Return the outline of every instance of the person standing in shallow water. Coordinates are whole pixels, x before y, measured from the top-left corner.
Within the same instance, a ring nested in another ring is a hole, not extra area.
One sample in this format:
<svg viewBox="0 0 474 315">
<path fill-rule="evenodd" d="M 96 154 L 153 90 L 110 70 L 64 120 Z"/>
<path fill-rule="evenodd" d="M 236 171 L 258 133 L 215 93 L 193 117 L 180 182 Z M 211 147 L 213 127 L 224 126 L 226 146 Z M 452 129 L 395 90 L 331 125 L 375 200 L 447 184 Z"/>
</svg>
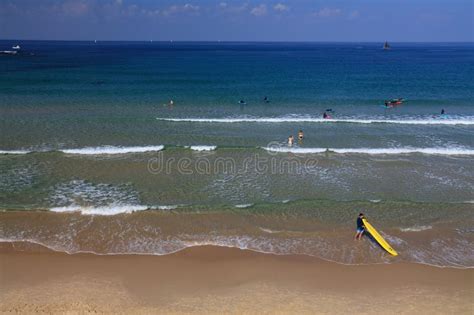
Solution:
<svg viewBox="0 0 474 315">
<path fill-rule="evenodd" d="M 294 142 L 294 138 L 293 135 L 290 135 L 288 139 L 288 145 L 291 146 L 292 146 Z"/>
<path fill-rule="evenodd" d="M 357 223 L 357 228 L 355 236 L 355 240 L 360 240 L 363 235 L 365 228 L 362 220 L 364 217 L 363 213 L 359 213 L 359 215 L 357 218 L 356 225 Z"/>
<path fill-rule="evenodd" d="M 303 140 L 304 136 L 304 134 L 302 130 L 299 130 L 298 135 L 298 140 L 301 142 Z"/>
</svg>

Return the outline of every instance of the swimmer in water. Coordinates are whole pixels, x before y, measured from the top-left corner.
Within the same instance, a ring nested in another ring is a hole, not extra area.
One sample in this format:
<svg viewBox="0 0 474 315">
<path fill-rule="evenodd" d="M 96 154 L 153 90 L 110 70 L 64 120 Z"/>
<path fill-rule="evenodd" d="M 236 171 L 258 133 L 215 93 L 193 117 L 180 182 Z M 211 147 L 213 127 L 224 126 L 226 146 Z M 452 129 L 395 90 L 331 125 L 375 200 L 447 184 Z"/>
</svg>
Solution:
<svg viewBox="0 0 474 315">
<path fill-rule="evenodd" d="M 328 112 L 324 112 L 323 114 L 323 118 L 325 119 L 329 119 L 332 117 L 326 113 Z"/>
<path fill-rule="evenodd" d="M 292 146 L 294 142 L 294 138 L 293 135 L 290 135 L 288 139 L 288 145 L 291 146 Z"/>
<path fill-rule="evenodd" d="M 265 96 L 263 100 L 265 103 L 269 103 L 270 102 L 267 96 Z"/>
<path fill-rule="evenodd" d="M 303 131 L 301 130 L 299 130 L 298 135 L 298 140 L 301 141 L 303 140 L 304 136 Z"/>
<path fill-rule="evenodd" d="M 174 103 L 175 102 L 171 99 L 168 104 L 163 104 L 163 106 L 167 106 L 169 109 L 173 109 Z"/>
<path fill-rule="evenodd" d="M 443 108 L 441 111 L 441 115 L 444 115 L 445 114 L 445 110 Z"/>
</svg>

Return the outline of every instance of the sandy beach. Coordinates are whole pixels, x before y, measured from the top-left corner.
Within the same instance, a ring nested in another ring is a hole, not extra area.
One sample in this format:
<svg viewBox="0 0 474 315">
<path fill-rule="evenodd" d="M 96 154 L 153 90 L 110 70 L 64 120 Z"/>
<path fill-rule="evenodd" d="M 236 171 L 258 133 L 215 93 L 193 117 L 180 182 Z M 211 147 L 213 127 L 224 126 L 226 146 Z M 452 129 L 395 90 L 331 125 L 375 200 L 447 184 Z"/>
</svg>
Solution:
<svg viewBox="0 0 474 315">
<path fill-rule="evenodd" d="M 38 246 L 25 246 L 21 244 L 2 243 L 0 254 L 0 313 L 29 313 L 79 314 L 88 313 L 140 314 L 153 313 L 180 314 L 184 313 L 203 314 L 324 314 L 345 313 L 468 314 L 473 314 L 474 277 L 473 269 L 436 268 L 424 265 L 408 264 L 349 266 L 337 264 L 303 256 L 277 256 L 230 248 L 204 246 L 191 248 L 174 254 L 163 256 L 118 255 L 102 256 L 88 254 L 71 255 L 53 252 Z"/>
</svg>

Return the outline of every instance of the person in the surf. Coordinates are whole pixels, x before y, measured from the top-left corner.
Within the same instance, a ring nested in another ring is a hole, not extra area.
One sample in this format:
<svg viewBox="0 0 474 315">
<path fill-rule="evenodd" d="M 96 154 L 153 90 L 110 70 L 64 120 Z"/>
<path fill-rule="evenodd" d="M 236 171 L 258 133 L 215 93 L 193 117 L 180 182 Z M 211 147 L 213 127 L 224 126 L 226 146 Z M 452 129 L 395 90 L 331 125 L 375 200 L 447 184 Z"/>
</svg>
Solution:
<svg viewBox="0 0 474 315">
<path fill-rule="evenodd" d="M 386 108 L 394 108 L 395 106 L 394 102 L 390 101 L 389 102 L 388 100 L 384 102 Z"/>
<path fill-rule="evenodd" d="M 265 103 L 269 103 L 270 102 L 267 96 L 265 96 L 263 100 Z"/>
<path fill-rule="evenodd" d="M 329 119 L 332 117 L 326 112 L 324 112 L 323 115 L 323 119 Z"/>
<path fill-rule="evenodd" d="M 365 229 L 363 222 L 364 215 L 363 213 L 359 213 L 359 214 L 356 221 L 357 227 L 355 236 L 355 240 L 360 240 L 362 237 L 364 233 Z"/>
<path fill-rule="evenodd" d="M 445 110 L 443 108 L 441 111 L 441 115 L 444 115 L 445 114 Z"/>
<path fill-rule="evenodd" d="M 290 135 L 288 138 L 288 146 L 292 146 L 294 142 L 294 138 L 293 135 Z"/>
<path fill-rule="evenodd" d="M 301 141 L 303 140 L 304 136 L 304 134 L 302 130 L 299 130 L 298 135 L 298 140 Z"/>
</svg>

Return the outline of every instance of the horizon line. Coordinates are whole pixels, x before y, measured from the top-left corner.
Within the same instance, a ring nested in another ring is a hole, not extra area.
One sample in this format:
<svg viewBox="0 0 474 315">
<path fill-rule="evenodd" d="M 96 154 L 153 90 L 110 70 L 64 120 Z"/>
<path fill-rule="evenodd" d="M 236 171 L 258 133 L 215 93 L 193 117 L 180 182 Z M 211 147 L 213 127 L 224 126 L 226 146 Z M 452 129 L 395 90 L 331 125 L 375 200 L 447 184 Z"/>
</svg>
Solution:
<svg viewBox="0 0 474 315">
<path fill-rule="evenodd" d="M 156 40 L 150 39 L 146 40 L 130 39 L 30 39 L 8 38 L 0 38 L 0 41 L 46 41 L 69 42 L 145 42 L 167 43 L 171 42 L 180 43 L 186 42 L 187 43 L 191 42 L 200 43 L 381 43 L 385 42 L 396 43 L 474 43 L 474 40 L 470 41 L 405 41 L 398 41 L 382 40 L 378 41 L 374 40 L 306 40 L 175 40 L 171 39 L 167 40 Z"/>
</svg>

